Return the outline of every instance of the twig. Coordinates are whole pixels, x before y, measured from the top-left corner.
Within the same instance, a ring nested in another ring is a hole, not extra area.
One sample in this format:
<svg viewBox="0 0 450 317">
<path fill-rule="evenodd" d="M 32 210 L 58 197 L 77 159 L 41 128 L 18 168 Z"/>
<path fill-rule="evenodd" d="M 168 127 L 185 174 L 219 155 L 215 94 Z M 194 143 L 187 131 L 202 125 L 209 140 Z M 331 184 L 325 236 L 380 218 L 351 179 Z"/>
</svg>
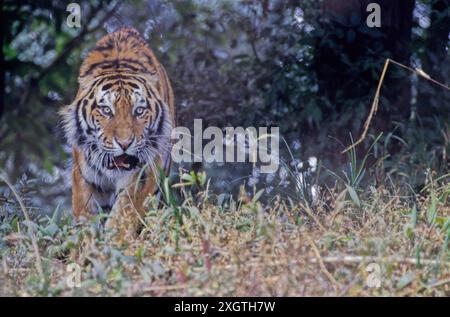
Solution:
<svg viewBox="0 0 450 317">
<path fill-rule="evenodd" d="M 410 71 L 411 72 L 415 73 L 425 79 L 430 81 L 439 86 L 445 89 L 450 90 L 450 86 L 449 86 L 434 79 L 429 75 L 419 68 L 412 68 L 405 65 L 401 63 L 394 61 L 396 60 L 389 59 L 390 62 Z"/>
<path fill-rule="evenodd" d="M 358 140 L 354 143 L 341 152 L 342 154 L 348 151 L 353 148 L 364 140 L 366 136 L 373 116 L 377 111 L 378 110 L 379 98 L 381 89 L 384 79 L 390 60 L 391 59 L 386 59 L 381 76 L 380 77 L 374 98 L 373 102 L 372 103 L 371 109 L 364 125 L 364 129 L 362 134 Z"/>
<path fill-rule="evenodd" d="M 186 284 L 181 284 L 177 285 L 165 285 L 149 287 L 145 288 L 140 291 L 143 293 L 159 291 L 168 291 L 173 290 L 184 289 L 188 287 L 190 285 Z"/>
<path fill-rule="evenodd" d="M 27 92 L 22 96 L 21 104 L 24 104 L 28 99 L 31 94 L 31 89 L 35 86 L 32 84 L 39 82 L 42 78 L 46 76 L 51 69 L 63 61 L 72 51 L 83 39 L 86 35 L 95 31 L 107 21 L 116 10 L 117 10 L 121 3 L 119 0 L 113 7 L 112 9 L 105 13 L 101 20 L 93 27 L 89 28 L 89 23 L 84 24 L 81 30 L 78 35 L 71 39 L 66 45 L 60 55 L 53 60 L 49 65 L 44 68 L 38 73 L 29 79 Z M 99 5 L 93 8 L 90 13 L 86 18 L 87 21 L 91 21 L 98 13 L 102 11 L 103 7 L 100 3 Z"/>
<path fill-rule="evenodd" d="M 432 283 L 428 285 L 426 285 L 426 288 L 433 288 L 448 284 L 450 284 L 450 279 L 446 279 L 444 280 L 438 281 L 434 283 Z"/>
<path fill-rule="evenodd" d="M 378 109 L 380 93 L 386 72 L 390 62 L 420 76 L 425 79 L 445 89 L 450 90 L 450 87 L 432 78 L 426 73 L 422 69 L 416 68 L 412 68 L 391 59 L 387 58 L 384 65 L 382 73 L 379 80 L 378 85 L 370 111 L 368 116 L 365 122 L 363 132 L 358 140 L 349 146 L 340 153 L 343 154 L 355 147 L 362 142 L 365 138 L 368 132 L 368 130 L 374 114 L 376 113 Z"/>
<path fill-rule="evenodd" d="M 309 216 L 313 219 L 315 223 L 319 226 L 322 231 L 327 231 L 327 230 L 323 224 L 321 223 L 317 217 L 311 210 L 306 204 L 306 206 L 301 203 L 299 203 L 300 207 L 304 208 L 303 209 L 307 214 Z"/>
<path fill-rule="evenodd" d="M 374 262 L 375 263 L 390 262 L 394 264 L 409 264 L 418 265 L 418 261 L 414 258 L 395 256 L 363 256 L 353 255 L 331 256 L 321 256 L 317 257 L 318 248 L 314 245 L 313 250 L 315 254 L 315 256 L 311 257 L 296 259 L 291 259 L 288 263 L 294 264 L 298 263 L 304 265 L 307 263 L 316 264 L 320 265 L 320 261 L 324 265 L 325 263 L 336 264 L 336 263 L 343 264 L 360 264 L 369 262 L 370 263 Z M 271 266 L 280 266 L 286 263 L 278 259 L 270 262 L 264 260 L 264 262 L 253 260 L 246 263 L 247 266 L 256 266 L 260 265 Z M 446 261 L 442 261 L 440 262 L 436 260 L 426 259 L 420 259 L 420 265 L 436 265 L 440 264 L 450 268 L 450 262 Z M 233 267 L 233 265 L 229 264 L 222 266 L 215 265 L 223 269 L 229 269 Z M 309 242 L 313 246 L 311 238 L 308 238 Z M 314 246 L 316 250 L 314 251 Z"/>
<path fill-rule="evenodd" d="M 339 284 L 333 276 L 327 269 L 320 254 L 320 252 L 310 236 L 307 234 L 306 233 L 306 237 L 314 253 L 318 263 L 321 270 L 324 274 L 335 286 L 339 286 Z"/>
<path fill-rule="evenodd" d="M 450 267 L 450 262 L 433 260 L 429 259 L 421 259 L 418 261 L 414 258 L 406 258 L 398 256 L 390 256 L 386 257 L 376 256 L 363 256 L 347 255 L 342 256 L 327 256 L 322 258 L 322 261 L 326 263 L 351 263 L 374 262 L 389 262 L 410 264 L 419 265 L 417 264 L 432 265 L 437 265 L 439 264 Z M 314 263 L 316 259 L 310 259 L 308 262 Z"/>
</svg>

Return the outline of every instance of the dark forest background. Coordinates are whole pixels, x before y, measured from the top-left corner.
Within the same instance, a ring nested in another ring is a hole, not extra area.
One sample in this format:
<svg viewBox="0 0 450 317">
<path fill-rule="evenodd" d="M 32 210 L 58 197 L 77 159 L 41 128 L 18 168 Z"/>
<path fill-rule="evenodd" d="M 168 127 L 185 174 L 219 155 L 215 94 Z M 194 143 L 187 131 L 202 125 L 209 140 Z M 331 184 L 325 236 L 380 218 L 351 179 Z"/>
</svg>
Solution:
<svg viewBox="0 0 450 317">
<path fill-rule="evenodd" d="M 33 205 L 53 209 L 57 203 L 67 203 L 70 189 L 65 171 L 70 152 L 65 146 L 57 112 L 61 106 L 70 102 L 76 93 L 78 69 L 83 58 L 101 36 L 125 25 L 136 27 L 145 37 L 168 72 L 174 87 L 178 110 L 178 124 L 190 127 L 194 118 L 204 119 L 204 125 L 233 126 L 277 126 L 297 159 L 303 160 L 313 155 L 330 169 L 339 171 L 346 168 L 347 156 L 340 154 L 343 148 L 360 135 L 371 105 L 386 57 L 420 70 L 446 85 L 450 82 L 449 37 L 450 27 L 450 0 L 392 0 L 214 1 L 193 0 L 179 1 L 150 0 L 146 1 L 81 1 L 81 28 L 69 28 L 66 24 L 66 1 L 4 1 L 2 6 L 4 89 L 3 111 L 0 120 L 0 170 L 13 182 L 23 187 L 22 194 L 32 200 Z M 383 157 L 382 174 L 376 168 L 367 176 L 371 179 L 393 177 L 413 186 L 421 186 L 430 170 L 441 176 L 449 172 L 450 134 L 450 92 L 404 69 L 391 65 L 381 91 L 379 108 L 365 141 L 356 151 L 363 156 L 377 135 L 384 132 L 374 149 L 373 164 Z M 253 171 L 230 165 L 209 167 L 209 172 L 219 190 L 228 191 L 233 188 L 234 180 L 253 175 Z M 366 24 L 366 7 L 371 1 L 381 4 L 381 28 L 369 28 Z M 5 188 L 0 195 L 7 196 Z"/>
</svg>

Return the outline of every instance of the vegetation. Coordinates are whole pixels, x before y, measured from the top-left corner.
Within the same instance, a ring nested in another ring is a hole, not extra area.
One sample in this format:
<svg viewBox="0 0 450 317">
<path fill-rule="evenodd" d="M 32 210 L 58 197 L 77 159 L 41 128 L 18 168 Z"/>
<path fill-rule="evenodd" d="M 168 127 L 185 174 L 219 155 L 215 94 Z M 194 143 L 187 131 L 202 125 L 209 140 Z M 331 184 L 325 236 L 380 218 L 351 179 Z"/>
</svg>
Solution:
<svg viewBox="0 0 450 317">
<path fill-rule="evenodd" d="M 4 107 L 0 114 L 0 295 L 68 296 L 73 295 L 207 295 L 251 296 L 319 295 L 450 296 L 450 77 L 448 0 L 380 1 L 382 11 L 382 28 L 367 28 L 365 1 L 311 0 L 297 1 L 110 1 L 95 0 L 82 2 L 82 27 L 74 30 L 66 25 L 66 6 L 60 1 L 4 1 L 2 6 L 5 26 L 3 44 L 4 70 Z M 202 118 L 205 126 L 279 126 L 283 139 L 280 170 L 274 174 L 262 174 L 256 165 L 244 164 L 174 166 L 171 177 L 161 179 L 162 200 L 150 199 L 139 238 L 128 245 L 115 245 L 111 232 L 103 230 L 104 213 L 84 224 L 73 223 L 70 210 L 70 184 L 67 169 L 71 150 L 65 147 L 56 110 L 71 101 L 77 89 L 76 79 L 81 60 L 99 37 L 125 24 L 139 29 L 167 69 L 174 86 L 178 110 L 178 124 L 191 127 L 194 118 Z M 391 62 L 379 92 L 378 108 L 363 142 L 345 153 L 341 152 L 362 134 L 387 57 L 412 69 Z M 81 285 L 72 286 L 79 268 Z M 372 287 L 376 279 L 380 267 L 380 287 Z"/>
<path fill-rule="evenodd" d="M 236 199 L 210 194 L 207 181 L 196 194 L 192 194 L 190 185 L 183 181 L 174 187 L 181 188 L 181 203 L 175 203 L 171 198 L 161 209 L 150 201 L 142 232 L 137 240 L 126 246 L 115 246 L 110 240 L 110 235 L 98 226 L 99 218 L 89 224 L 75 225 L 57 209 L 51 217 L 43 217 L 33 222 L 20 222 L 16 218 L 3 222 L 0 228 L 3 239 L 0 251 L 3 267 L 0 294 L 5 295 L 39 295 L 44 296 L 115 295 L 268 296 L 287 296 L 324 295 L 343 296 L 366 295 L 415 295 L 438 296 L 449 295 L 450 257 L 449 247 L 450 233 L 449 182 L 444 183 L 430 175 L 426 188 L 416 197 L 403 197 L 393 183 L 356 190 L 348 184 L 337 183 L 335 187 L 326 189 L 315 207 L 311 208 L 305 201 L 283 201 L 277 195 L 264 204 L 259 199 L 265 194 L 261 191 L 252 197 L 242 195 Z M 379 266 L 380 287 L 369 287 L 370 271 L 368 266 L 374 263 Z M 67 271 L 72 263 L 80 265 L 80 285 L 75 284 L 74 269 Z M 406 202 L 411 199 L 417 200 L 411 209 Z M 37 252 L 33 247 L 33 238 L 38 246 Z M 39 273 L 38 263 L 42 263 L 42 274 Z M 186 173 L 182 179 L 190 178 Z"/>
</svg>

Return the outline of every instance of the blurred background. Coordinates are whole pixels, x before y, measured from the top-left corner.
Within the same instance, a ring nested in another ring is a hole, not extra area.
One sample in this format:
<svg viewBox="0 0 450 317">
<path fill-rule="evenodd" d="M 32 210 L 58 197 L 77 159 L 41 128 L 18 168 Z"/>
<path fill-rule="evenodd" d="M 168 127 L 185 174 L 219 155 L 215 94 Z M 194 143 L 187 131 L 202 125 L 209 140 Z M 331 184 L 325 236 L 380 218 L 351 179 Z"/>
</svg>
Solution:
<svg viewBox="0 0 450 317">
<path fill-rule="evenodd" d="M 385 59 L 389 58 L 412 67 L 421 69 L 433 78 L 448 85 L 450 81 L 449 38 L 450 26 L 450 0 L 377 0 L 231 1 L 197 0 L 175 1 L 154 0 L 140 1 L 78 1 L 81 7 L 81 28 L 69 28 L 66 23 L 68 1 L 15 1 L 3 0 L 3 97 L 0 118 L 0 170 L 17 188 L 25 199 L 27 206 L 33 206 L 37 212 L 49 212 L 60 206 L 70 210 L 70 186 L 67 170 L 70 154 L 65 142 L 57 113 L 60 107 L 71 102 L 76 94 L 78 70 L 82 60 L 100 37 L 122 26 L 132 26 L 139 30 L 166 68 L 175 90 L 179 125 L 191 127 L 194 118 L 203 119 L 204 126 L 279 126 L 287 145 L 281 147 L 286 167 L 294 166 L 315 156 L 323 167 L 338 172 L 349 169 L 347 157 L 340 152 L 360 135 L 369 112 Z M 390 65 L 381 92 L 379 109 L 371 125 L 368 136 L 356 151 L 363 156 L 376 137 L 383 132 L 375 146 L 370 160 L 377 168 L 371 169 L 366 177 L 370 182 L 382 182 L 388 177 L 419 188 L 431 170 L 441 175 L 449 172 L 450 134 L 450 92 L 402 68 Z M 284 187 L 288 193 L 290 186 L 283 168 L 275 175 L 264 175 L 244 163 L 193 167 L 198 170 L 206 169 L 216 191 L 220 193 L 234 192 L 242 181 L 266 188 L 267 193 Z M 371 1 L 381 5 L 381 28 L 371 28 L 366 25 L 366 7 Z M 0 213 L 13 212 L 11 192 L 0 183 Z M 324 173 L 315 180 L 325 185 L 328 179 Z"/>
</svg>

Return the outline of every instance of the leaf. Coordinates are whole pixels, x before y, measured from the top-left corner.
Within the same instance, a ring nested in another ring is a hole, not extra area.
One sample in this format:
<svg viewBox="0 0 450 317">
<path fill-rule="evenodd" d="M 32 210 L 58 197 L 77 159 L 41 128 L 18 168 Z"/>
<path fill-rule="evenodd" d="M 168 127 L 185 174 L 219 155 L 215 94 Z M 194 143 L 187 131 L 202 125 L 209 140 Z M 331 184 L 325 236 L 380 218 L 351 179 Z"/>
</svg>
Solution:
<svg viewBox="0 0 450 317">
<path fill-rule="evenodd" d="M 415 228 L 417 224 L 417 217 L 418 215 L 416 205 L 414 205 L 412 210 L 411 213 L 411 226 L 412 224 L 413 228 Z"/>
<path fill-rule="evenodd" d="M 39 226 L 39 225 L 32 221 L 25 220 L 24 219 L 23 224 L 27 226 L 29 230 L 31 230 L 35 232 L 38 230 Z"/>
<path fill-rule="evenodd" d="M 412 225 L 411 224 L 407 224 L 404 228 L 404 233 L 407 238 L 411 240 L 415 239 L 414 238 L 414 229 Z"/>
<path fill-rule="evenodd" d="M 143 245 L 139 246 L 135 253 L 135 256 L 138 262 L 142 262 L 143 259 L 145 254 L 145 247 L 146 246 Z"/>
<path fill-rule="evenodd" d="M 52 222 L 43 230 L 45 234 L 51 237 L 52 237 L 59 231 L 59 227 L 54 223 Z"/>
<path fill-rule="evenodd" d="M 227 196 L 227 194 L 222 193 L 218 195 L 217 200 L 217 205 L 221 207 L 222 207 L 224 203 Z"/>
<path fill-rule="evenodd" d="M 400 278 L 396 286 L 399 290 L 404 288 L 414 281 L 416 277 L 414 273 L 412 272 L 408 272 Z"/>
<path fill-rule="evenodd" d="M 430 225 L 432 225 L 435 223 L 437 214 L 437 200 L 434 192 L 431 193 L 432 199 L 431 204 L 427 211 L 427 220 Z"/>
<path fill-rule="evenodd" d="M 3 50 L 4 56 L 6 61 L 12 60 L 17 57 L 17 51 L 9 45 L 5 45 L 7 46 L 3 46 Z"/>
<path fill-rule="evenodd" d="M 195 179 L 194 179 L 193 175 L 185 173 L 183 175 L 182 173 L 181 180 L 183 180 L 187 181 L 191 184 L 194 184 L 195 183 Z"/>
<path fill-rule="evenodd" d="M 354 188 L 346 184 L 346 187 L 349 194 L 353 202 L 359 207 L 361 207 L 361 203 L 357 193 Z"/>
<path fill-rule="evenodd" d="M 258 191 L 253 198 L 251 202 L 253 206 L 254 205 L 255 205 L 258 200 L 259 200 L 261 196 L 264 192 L 264 189 L 262 189 Z"/>
<path fill-rule="evenodd" d="M 20 229 L 19 224 L 19 219 L 16 217 L 14 217 L 11 222 L 11 227 L 14 232 L 19 232 Z"/>
<path fill-rule="evenodd" d="M 203 187 L 205 185 L 206 181 L 206 172 L 202 171 L 204 172 L 201 172 L 197 173 L 197 178 L 199 185 Z"/>
<path fill-rule="evenodd" d="M 55 223 L 57 223 L 60 217 L 60 209 L 61 203 L 58 203 L 58 204 L 55 209 L 51 218 L 51 221 Z"/>
</svg>

